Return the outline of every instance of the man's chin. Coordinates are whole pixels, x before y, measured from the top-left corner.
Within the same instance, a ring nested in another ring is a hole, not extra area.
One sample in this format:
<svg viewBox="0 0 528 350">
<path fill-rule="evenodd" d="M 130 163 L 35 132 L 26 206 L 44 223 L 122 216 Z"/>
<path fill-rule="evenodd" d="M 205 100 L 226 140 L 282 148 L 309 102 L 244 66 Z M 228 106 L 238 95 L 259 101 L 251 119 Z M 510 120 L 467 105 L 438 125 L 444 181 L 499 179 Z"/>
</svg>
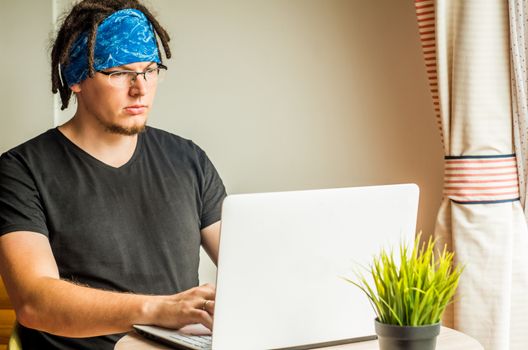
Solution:
<svg viewBox="0 0 528 350">
<path fill-rule="evenodd" d="M 102 118 L 97 118 L 97 120 L 102 127 L 103 127 L 105 131 L 112 134 L 128 136 L 133 136 L 138 134 L 142 132 L 146 129 L 147 118 L 145 114 L 145 116 L 138 116 L 134 118 L 124 118 L 121 120 L 116 121 L 118 122 L 106 120 Z"/>
</svg>

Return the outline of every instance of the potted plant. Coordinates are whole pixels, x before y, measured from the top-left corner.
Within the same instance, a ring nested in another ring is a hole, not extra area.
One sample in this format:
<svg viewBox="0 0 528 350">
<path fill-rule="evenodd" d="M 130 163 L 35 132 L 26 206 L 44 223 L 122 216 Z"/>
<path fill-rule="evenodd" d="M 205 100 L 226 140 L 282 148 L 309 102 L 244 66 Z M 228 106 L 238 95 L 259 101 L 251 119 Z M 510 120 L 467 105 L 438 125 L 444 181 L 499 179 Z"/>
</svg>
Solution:
<svg viewBox="0 0 528 350">
<path fill-rule="evenodd" d="M 375 329 L 378 336 L 380 350 L 434 350 L 436 346 L 436 338 L 440 331 L 440 323 L 442 315 L 455 293 L 463 268 L 458 265 L 454 267 L 454 253 L 448 252 L 446 247 L 440 252 L 435 249 L 436 242 L 430 238 L 420 246 L 420 235 L 418 235 L 411 252 L 407 245 L 403 243 L 399 245 L 399 257 L 395 258 L 393 251 L 389 252 L 382 250 L 379 255 L 374 257 L 373 262 L 369 269 L 369 279 L 358 273 L 359 281 L 346 280 L 358 287 L 367 295 L 376 314 Z"/>
</svg>

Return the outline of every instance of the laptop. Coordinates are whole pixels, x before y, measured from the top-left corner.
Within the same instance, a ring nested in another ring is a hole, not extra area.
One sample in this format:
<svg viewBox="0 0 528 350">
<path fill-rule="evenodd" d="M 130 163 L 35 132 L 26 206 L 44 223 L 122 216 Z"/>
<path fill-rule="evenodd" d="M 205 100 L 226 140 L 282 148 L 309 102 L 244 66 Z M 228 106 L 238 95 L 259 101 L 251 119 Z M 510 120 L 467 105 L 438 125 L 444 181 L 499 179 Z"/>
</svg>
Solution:
<svg viewBox="0 0 528 350">
<path fill-rule="evenodd" d="M 212 338 L 201 326 L 193 326 L 177 331 L 148 326 L 134 326 L 138 333 L 182 349 L 243 350 L 287 349 L 307 349 L 375 339 L 374 322 L 375 314 L 367 298 L 358 288 L 347 282 L 342 277 L 355 278 L 355 272 L 369 266 L 372 259 L 383 248 L 389 248 L 404 242 L 412 244 L 415 236 L 419 191 L 415 184 L 392 185 L 233 195 L 228 196 L 223 203 L 219 257 L 216 285 L 215 317 Z"/>
</svg>

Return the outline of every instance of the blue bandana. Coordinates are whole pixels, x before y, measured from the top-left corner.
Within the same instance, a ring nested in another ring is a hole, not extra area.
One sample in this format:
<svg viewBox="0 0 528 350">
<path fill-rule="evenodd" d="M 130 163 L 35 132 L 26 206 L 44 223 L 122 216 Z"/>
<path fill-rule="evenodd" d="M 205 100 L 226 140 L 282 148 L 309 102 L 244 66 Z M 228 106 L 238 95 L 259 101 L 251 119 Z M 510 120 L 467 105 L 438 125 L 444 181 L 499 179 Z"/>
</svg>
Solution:
<svg viewBox="0 0 528 350">
<path fill-rule="evenodd" d="M 116 12 L 109 16 L 98 26 L 94 50 L 94 69 L 98 71 L 114 67 L 137 62 L 152 62 L 161 63 L 157 46 L 155 33 L 151 24 L 142 12 L 134 9 L 125 9 Z M 88 77 L 88 50 L 87 45 L 88 33 L 84 32 L 75 42 L 70 52 L 70 62 L 62 68 L 68 87 L 81 82 Z"/>
</svg>

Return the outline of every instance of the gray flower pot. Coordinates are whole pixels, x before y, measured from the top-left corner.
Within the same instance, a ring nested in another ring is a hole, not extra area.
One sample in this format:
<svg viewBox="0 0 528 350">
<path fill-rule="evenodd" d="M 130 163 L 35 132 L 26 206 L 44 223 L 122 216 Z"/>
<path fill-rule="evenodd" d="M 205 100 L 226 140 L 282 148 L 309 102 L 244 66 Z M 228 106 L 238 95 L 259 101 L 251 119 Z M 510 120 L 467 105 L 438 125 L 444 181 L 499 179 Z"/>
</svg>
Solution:
<svg viewBox="0 0 528 350">
<path fill-rule="evenodd" d="M 381 350 L 435 350 L 437 337 L 440 332 L 440 323 L 422 326 L 403 326 L 384 324 L 379 322 L 376 317 L 375 324 L 375 331 L 378 336 L 379 348 Z"/>
</svg>

